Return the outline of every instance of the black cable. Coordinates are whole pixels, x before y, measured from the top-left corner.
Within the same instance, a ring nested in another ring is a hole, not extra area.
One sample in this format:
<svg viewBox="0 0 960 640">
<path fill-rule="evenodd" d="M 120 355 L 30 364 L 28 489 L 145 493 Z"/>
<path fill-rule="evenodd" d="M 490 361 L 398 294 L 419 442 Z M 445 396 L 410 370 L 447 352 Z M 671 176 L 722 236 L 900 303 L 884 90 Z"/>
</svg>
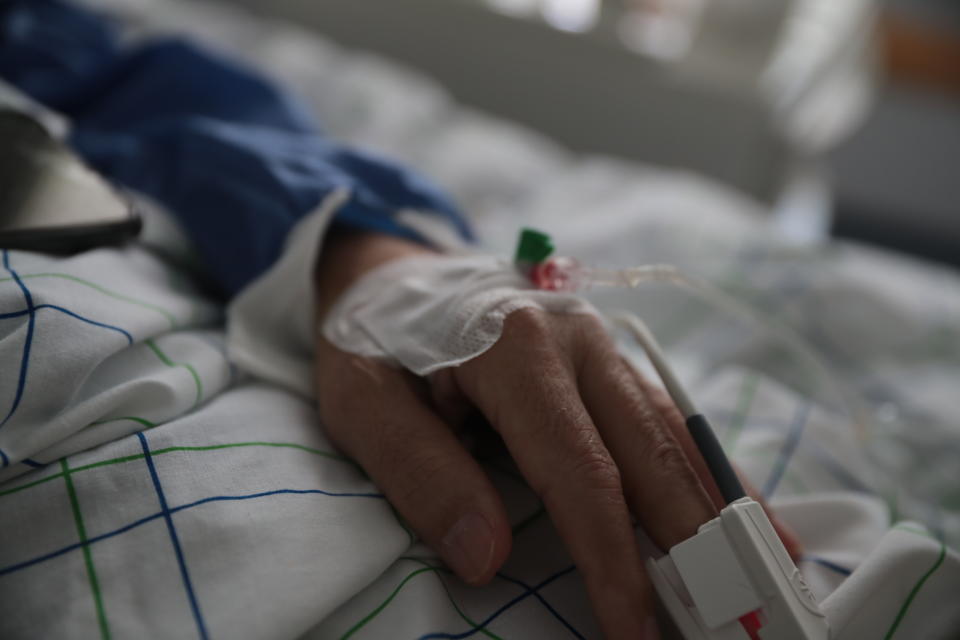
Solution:
<svg viewBox="0 0 960 640">
<path fill-rule="evenodd" d="M 686 425 L 697 447 L 704 459 L 710 472 L 718 486 L 722 496 L 728 504 L 747 495 L 737 475 L 714 433 L 707 419 L 701 414 L 693 414 L 686 419 Z"/>
</svg>

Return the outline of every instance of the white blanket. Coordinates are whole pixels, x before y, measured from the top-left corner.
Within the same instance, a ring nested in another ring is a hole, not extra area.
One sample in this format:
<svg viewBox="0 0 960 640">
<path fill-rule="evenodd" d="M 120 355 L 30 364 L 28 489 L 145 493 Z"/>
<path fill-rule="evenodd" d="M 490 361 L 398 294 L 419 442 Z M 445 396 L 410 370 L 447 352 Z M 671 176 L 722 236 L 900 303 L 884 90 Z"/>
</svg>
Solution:
<svg viewBox="0 0 960 640">
<path fill-rule="evenodd" d="M 149 208 L 144 241 L 123 249 L 103 249 L 64 259 L 14 251 L 4 252 L 0 282 L 0 447 L 9 462 L 0 477 L 0 637 L 462 638 L 479 635 L 496 638 L 599 637 L 581 583 L 539 504 L 505 460 L 488 468 L 516 525 L 514 555 L 491 585 L 480 590 L 462 585 L 405 528 L 371 482 L 325 440 L 311 404 L 309 266 L 333 202 L 296 228 L 283 261 L 236 300 L 227 317 L 198 291 L 180 237 L 162 214 Z M 761 325 L 733 318 L 674 288 L 595 293 L 597 304 L 643 312 L 733 456 L 799 534 L 809 555 L 800 564 L 840 638 L 951 638 L 960 636 L 960 555 L 960 507 L 956 483 L 960 430 L 952 413 L 960 376 L 960 279 L 953 274 L 852 246 L 789 249 L 771 239 L 755 206 L 694 177 L 568 156 L 534 135 L 460 110 L 427 81 L 374 60 L 340 52 L 306 34 L 216 7 L 158 2 L 126 7 L 127 18 L 140 29 L 190 28 L 295 82 L 337 134 L 356 142 L 376 141 L 437 177 L 466 203 L 490 246 L 506 250 L 520 224 L 538 225 L 553 233 L 562 250 L 590 261 L 623 265 L 666 260 L 711 280 L 765 313 L 775 324 L 797 328 L 832 373 L 824 372 Z"/>
</svg>

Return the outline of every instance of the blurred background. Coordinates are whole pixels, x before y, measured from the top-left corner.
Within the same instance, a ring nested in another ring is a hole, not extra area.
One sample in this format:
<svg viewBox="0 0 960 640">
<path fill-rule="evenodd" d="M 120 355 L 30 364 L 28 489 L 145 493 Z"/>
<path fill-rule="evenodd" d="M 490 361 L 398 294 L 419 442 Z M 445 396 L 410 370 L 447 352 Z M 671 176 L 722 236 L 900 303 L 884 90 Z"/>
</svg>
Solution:
<svg viewBox="0 0 960 640">
<path fill-rule="evenodd" d="M 766 204 L 783 232 L 803 243 L 834 233 L 960 266 L 960 3 L 955 0 L 325 0 L 319 3 L 308 0 L 234 0 L 255 11 L 295 20 L 349 47 L 370 50 L 415 67 L 440 81 L 461 102 L 537 129 L 574 151 L 593 152 L 702 173 L 739 189 Z"/>
</svg>

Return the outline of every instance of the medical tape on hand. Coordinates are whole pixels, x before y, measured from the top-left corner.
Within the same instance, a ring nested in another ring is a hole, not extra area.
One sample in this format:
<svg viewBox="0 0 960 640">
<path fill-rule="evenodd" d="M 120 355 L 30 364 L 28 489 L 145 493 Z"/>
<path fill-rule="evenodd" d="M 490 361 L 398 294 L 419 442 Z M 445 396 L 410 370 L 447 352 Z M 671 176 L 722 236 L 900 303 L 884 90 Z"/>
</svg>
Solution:
<svg viewBox="0 0 960 640">
<path fill-rule="evenodd" d="M 418 375 L 427 375 L 443 368 L 457 366 L 478 356 L 494 345 L 501 335 L 506 317 L 514 311 L 530 308 L 553 313 L 597 314 L 595 308 L 583 299 L 573 294 L 539 291 L 507 261 L 489 256 L 441 256 L 431 255 L 404 259 L 388 263 L 367 274 L 345 292 L 321 323 L 322 335 L 335 346 L 350 353 L 394 362 Z"/>
</svg>

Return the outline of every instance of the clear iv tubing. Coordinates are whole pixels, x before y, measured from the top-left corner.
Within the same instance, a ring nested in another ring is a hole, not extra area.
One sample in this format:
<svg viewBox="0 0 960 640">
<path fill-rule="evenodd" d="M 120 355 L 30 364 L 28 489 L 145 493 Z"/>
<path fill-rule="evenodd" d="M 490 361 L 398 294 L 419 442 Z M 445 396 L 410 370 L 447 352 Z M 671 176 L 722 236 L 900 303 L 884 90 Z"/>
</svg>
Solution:
<svg viewBox="0 0 960 640">
<path fill-rule="evenodd" d="M 646 283 L 667 283 L 689 290 L 715 306 L 737 317 L 756 323 L 795 352 L 821 379 L 825 380 L 842 407 L 847 409 L 862 439 L 868 432 L 869 413 L 854 392 L 830 370 L 795 331 L 783 325 L 775 324 L 755 310 L 717 287 L 699 279 L 686 275 L 673 266 L 666 264 L 654 264 L 618 269 L 605 269 L 583 266 L 575 258 L 557 257 L 538 265 L 530 276 L 540 289 L 576 292 L 583 292 L 595 287 L 614 287 L 635 289 Z M 635 339 L 642 343 L 642 336 L 638 334 L 636 315 L 625 311 L 615 311 L 604 314 L 614 323 L 628 330 Z"/>
</svg>

